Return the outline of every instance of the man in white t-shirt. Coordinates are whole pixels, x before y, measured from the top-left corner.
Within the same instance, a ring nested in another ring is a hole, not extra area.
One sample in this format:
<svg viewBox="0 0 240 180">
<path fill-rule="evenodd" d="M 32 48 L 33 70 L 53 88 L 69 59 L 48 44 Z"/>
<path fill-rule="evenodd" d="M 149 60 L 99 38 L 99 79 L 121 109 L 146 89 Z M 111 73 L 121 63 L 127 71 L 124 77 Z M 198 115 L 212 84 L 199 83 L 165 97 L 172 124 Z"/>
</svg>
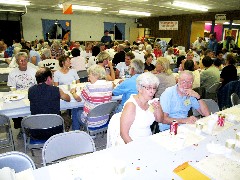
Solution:
<svg viewBox="0 0 240 180">
<path fill-rule="evenodd" d="M 27 53 L 23 52 L 19 52 L 15 57 L 16 57 L 16 62 L 18 65 L 18 67 L 17 67 L 10 72 L 8 76 L 8 80 L 7 85 L 12 87 L 16 87 L 16 89 L 27 89 L 35 84 L 36 84 L 36 79 L 35 77 L 36 71 L 37 70 L 28 65 L 28 57 Z"/>
<path fill-rule="evenodd" d="M 135 58 L 134 54 L 132 52 L 128 52 L 127 54 L 126 52 L 125 58 L 125 62 L 121 62 L 117 64 L 116 69 L 115 78 L 117 79 L 130 76 L 129 73 L 129 68 L 130 70 L 129 66 L 131 62 L 131 60 Z"/>
<path fill-rule="evenodd" d="M 142 60 L 143 63 L 145 63 L 144 55 L 146 55 L 142 52 L 144 51 L 140 51 L 138 46 L 136 45 L 133 46 L 133 51 L 131 52 L 135 55 L 135 59 L 139 59 Z"/>
</svg>

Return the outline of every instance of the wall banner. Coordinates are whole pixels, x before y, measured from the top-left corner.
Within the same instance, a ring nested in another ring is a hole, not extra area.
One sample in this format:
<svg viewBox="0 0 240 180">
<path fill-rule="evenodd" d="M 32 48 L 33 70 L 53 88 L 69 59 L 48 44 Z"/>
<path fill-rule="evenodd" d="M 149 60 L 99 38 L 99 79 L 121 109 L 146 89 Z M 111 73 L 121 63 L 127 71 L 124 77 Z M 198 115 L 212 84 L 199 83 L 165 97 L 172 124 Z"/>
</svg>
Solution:
<svg viewBox="0 0 240 180">
<path fill-rule="evenodd" d="M 178 30 L 178 21 L 159 21 L 159 30 Z"/>
</svg>

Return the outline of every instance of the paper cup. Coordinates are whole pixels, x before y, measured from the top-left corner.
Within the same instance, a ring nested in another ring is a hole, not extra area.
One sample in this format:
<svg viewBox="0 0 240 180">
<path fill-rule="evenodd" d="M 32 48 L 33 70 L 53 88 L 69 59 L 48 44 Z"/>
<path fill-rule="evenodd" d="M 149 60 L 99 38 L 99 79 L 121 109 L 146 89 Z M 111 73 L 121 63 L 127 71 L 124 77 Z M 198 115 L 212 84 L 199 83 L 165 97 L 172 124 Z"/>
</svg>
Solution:
<svg viewBox="0 0 240 180">
<path fill-rule="evenodd" d="M 236 146 L 239 147 L 240 147 L 240 133 L 239 131 L 236 135 Z"/>
<path fill-rule="evenodd" d="M 216 120 L 214 119 L 210 119 L 212 120 L 208 120 L 207 124 L 208 128 L 208 133 L 211 134 L 213 133 L 213 130 L 216 123 Z"/>
<path fill-rule="evenodd" d="M 10 87 L 11 92 L 16 91 L 16 87 Z"/>
<path fill-rule="evenodd" d="M 236 141 L 235 139 L 227 139 L 225 144 L 226 152 L 225 150 L 225 155 L 228 156 L 231 154 L 235 147 Z"/>
<path fill-rule="evenodd" d="M 117 160 L 114 165 L 114 168 L 115 172 L 117 175 L 121 175 L 125 172 L 126 164 L 125 162 L 121 160 Z"/>
</svg>

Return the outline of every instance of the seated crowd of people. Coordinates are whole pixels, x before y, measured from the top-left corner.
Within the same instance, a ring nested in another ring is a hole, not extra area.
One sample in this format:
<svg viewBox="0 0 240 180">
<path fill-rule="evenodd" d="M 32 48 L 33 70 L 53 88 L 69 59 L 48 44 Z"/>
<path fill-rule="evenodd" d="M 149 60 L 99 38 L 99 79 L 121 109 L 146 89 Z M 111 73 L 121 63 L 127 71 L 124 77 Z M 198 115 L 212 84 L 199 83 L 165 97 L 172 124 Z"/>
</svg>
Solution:
<svg viewBox="0 0 240 180">
<path fill-rule="evenodd" d="M 6 47 L 3 55 L 10 66 L 15 68 L 9 73 L 8 80 L 8 86 L 16 87 L 16 89 L 28 89 L 28 97 L 30 101 L 30 106 L 31 114 L 60 114 L 60 99 L 66 101 L 70 101 L 70 95 L 61 89 L 61 85 L 70 85 L 74 83 L 81 83 L 78 72 L 87 70 L 89 83 L 80 92 L 75 88 L 70 89 L 73 98 L 78 102 L 84 101 L 84 108 L 75 108 L 71 110 L 72 120 L 72 130 L 78 130 L 86 124 L 86 116 L 98 104 L 110 101 L 113 96 L 122 95 L 122 99 L 114 113 L 120 113 L 120 135 L 124 143 L 152 134 L 150 127 L 156 120 L 159 124 L 159 130 L 162 131 L 169 129 L 169 125 L 175 119 L 179 124 L 192 123 L 196 123 L 197 117 L 187 115 L 191 108 L 195 109 L 203 116 L 208 116 L 210 113 L 200 94 L 192 89 L 201 87 L 207 89 L 215 83 L 222 82 L 222 88 L 230 82 L 238 79 L 237 74 L 235 55 L 227 52 L 224 55 L 222 51 L 215 52 L 210 49 L 205 49 L 199 52 L 195 49 L 191 49 L 186 52 L 182 49 L 177 49 L 177 46 L 168 47 L 164 53 L 159 44 L 155 43 L 154 48 L 148 42 L 132 45 L 127 41 L 122 43 L 114 42 L 112 47 L 101 42 L 87 42 L 84 47 L 78 42 L 72 42 L 68 45 L 65 41 L 60 42 L 55 39 L 51 45 L 43 40 L 32 43 L 23 40 L 20 42 L 15 42 L 12 47 L 14 47 L 12 55 L 8 55 Z M 21 128 L 21 119 L 13 119 L 15 128 Z M 116 79 L 120 79 L 117 84 L 112 82 Z M 176 68 L 171 68 L 171 64 L 176 64 Z M 89 127 L 97 125 L 88 124 Z M 0 40 L 0 46 L 4 43 Z M 104 124 L 98 124 L 99 127 Z"/>
</svg>

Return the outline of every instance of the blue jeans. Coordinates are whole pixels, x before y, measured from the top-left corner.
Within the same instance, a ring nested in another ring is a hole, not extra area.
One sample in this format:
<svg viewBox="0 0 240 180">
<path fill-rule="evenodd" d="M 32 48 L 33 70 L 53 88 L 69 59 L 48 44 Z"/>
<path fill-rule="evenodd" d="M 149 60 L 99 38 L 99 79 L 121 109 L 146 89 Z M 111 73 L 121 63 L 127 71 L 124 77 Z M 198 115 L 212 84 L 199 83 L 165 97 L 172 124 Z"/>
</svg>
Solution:
<svg viewBox="0 0 240 180">
<path fill-rule="evenodd" d="M 76 108 L 72 109 L 72 130 L 79 130 L 80 128 L 81 123 L 79 121 L 81 117 L 82 111 L 83 113 L 83 109 L 81 106 L 80 108 Z"/>
</svg>

